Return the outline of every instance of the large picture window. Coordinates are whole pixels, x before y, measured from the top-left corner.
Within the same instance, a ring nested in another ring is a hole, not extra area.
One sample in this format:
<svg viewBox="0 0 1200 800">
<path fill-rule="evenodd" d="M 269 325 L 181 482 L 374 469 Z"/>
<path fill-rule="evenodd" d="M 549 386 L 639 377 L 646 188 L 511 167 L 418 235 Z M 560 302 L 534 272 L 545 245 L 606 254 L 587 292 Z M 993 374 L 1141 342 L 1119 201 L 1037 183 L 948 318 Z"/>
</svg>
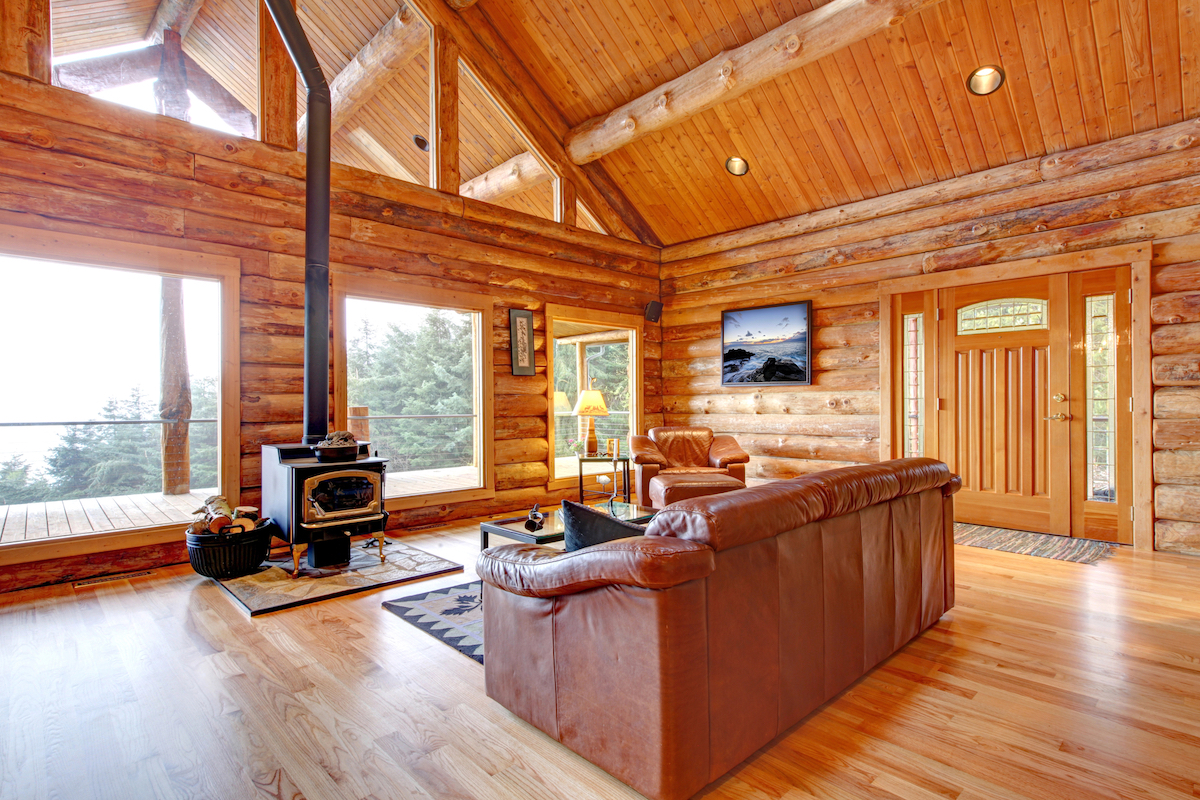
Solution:
<svg viewBox="0 0 1200 800">
<path fill-rule="evenodd" d="M 492 492 L 491 446 L 491 299 L 484 297 L 437 293 L 403 285 L 339 275 L 335 278 L 337 346 L 336 415 L 338 427 L 354 432 L 358 439 L 371 441 L 371 450 L 388 459 L 385 495 L 392 509 L 441 502 L 486 496 Z"/>
<path fill-rule="evenodd" d="M 14 301 L 0 317 L 0 338 L 11 344 L 6 361 L 12 383 L 0 399 L 0 545 L 27 545 L 67 538 L 159 529 L 175 537 L 208 495 L 224 493 L 236 502 L 238 489 L 237 375 L 223 375 L 222 363 L 237 363 L 237 261 L 62 235 L 46 239 L 38 232 L 21 232 L 6 242 L 13 248 L 0 255 L 0 274 Z"/>
</svg>

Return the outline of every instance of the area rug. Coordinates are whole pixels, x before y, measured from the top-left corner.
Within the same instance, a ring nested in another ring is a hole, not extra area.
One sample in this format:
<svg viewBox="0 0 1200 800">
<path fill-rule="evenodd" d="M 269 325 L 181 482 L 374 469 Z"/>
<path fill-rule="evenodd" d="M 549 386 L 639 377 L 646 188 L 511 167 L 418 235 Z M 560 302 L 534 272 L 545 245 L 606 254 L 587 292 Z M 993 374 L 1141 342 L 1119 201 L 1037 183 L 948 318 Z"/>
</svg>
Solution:
<svg viewBox="0 0 1200 800">
<path fill-rule="evenodd" d="M 483 629 L 482 584 L 476 581 L 418 595 L 384 602 L 383 607 L 413 625 L 483 665 Z"/>
<path fill-rule="evenodd" d="M 351 549 L 350 564 L 329 568 L 311 568 L 301 559 L 301 577 L 291 578 L 291 559 L 267 562 L 270 566 L 253 575 L 217 582 L 253 616 L 281 610 L 349 594 L 377 589 L 392 585 L 463 571 L 463 566 L 399 542 L 390 542 L 384 546 L 386 561 L 381 564 L 375 541 L 370 539 L 371 549 L 364 549 L 357 542 Z"/>
<path fill-rule="evenodd" d="M 1114 554 L 1118 546 L 1108 542 L 1032 532 L 961 523 L 955 523 L 955 534 L 954 539 L 956 544 L 1086 564 L 1093 564 Z"/>
</svg>

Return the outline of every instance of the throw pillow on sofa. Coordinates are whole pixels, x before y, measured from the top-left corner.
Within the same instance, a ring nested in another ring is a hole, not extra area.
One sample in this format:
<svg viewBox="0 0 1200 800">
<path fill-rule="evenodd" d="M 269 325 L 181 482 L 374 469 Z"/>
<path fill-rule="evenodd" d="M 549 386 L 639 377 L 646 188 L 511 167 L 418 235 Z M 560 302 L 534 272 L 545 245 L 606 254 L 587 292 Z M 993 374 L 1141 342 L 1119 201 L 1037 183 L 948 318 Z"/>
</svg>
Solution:
<svg viewBox="0 0 1200 800">
<path fill-rule="evenodd" d="M 605 542 L 636 536 L 644 535 L 644 527 L 617 519 L 603 512 L 582 504 L 564 500 L 559 513 L 563 526 L 565 538 L 565 550 L 569 552 Z"/>
</svg>

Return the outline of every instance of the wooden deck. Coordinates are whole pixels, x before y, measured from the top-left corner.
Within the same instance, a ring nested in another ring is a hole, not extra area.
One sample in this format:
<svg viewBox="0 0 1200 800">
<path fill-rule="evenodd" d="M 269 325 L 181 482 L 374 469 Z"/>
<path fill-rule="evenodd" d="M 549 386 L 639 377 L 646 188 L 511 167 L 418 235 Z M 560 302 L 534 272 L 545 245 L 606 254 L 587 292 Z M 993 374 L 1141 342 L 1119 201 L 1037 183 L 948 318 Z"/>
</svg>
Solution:
<svg viewBox="0 0 1200 800">
<path fill-rule="evenodd" d="M 172 523 L 185 523 L 191 521 L 194 511 L 217 489 L 197 489 L 186 495 L 168 495 L 154 493 L 0 506 L 0 544 L 65 537 L 91 533 L 132 529 Z"/>
<path fill-rule="evenodd" d="M 479 486 L 478 469 L 473 466 L 399 472 L 388 472 L 386 478 L 385 497 L 390 498 L 474 488 Z"/>
</svg>

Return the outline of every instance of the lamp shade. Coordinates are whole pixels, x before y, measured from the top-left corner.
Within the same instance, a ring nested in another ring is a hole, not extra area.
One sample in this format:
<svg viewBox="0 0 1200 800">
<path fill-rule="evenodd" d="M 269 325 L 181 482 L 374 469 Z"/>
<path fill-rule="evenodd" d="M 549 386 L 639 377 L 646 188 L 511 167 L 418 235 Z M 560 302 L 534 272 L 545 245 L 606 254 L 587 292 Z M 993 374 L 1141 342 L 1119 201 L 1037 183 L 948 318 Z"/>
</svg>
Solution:
<svg viewBox="0 0 1200 800">
<path fill-rule="evenodd" d="M 570 412 L 572 409 L 566 394 L 564 391 L 555 391 L 553 397 L 553 410 L 557 413 L 564 412 Z"/>
<path fill-rule="evenodd" d="M 609 415 L 603 395 L 599 390 L 589 389 L 581 393 L 573 411 L 573 415 L 592 417 Z"/>
</svg>

